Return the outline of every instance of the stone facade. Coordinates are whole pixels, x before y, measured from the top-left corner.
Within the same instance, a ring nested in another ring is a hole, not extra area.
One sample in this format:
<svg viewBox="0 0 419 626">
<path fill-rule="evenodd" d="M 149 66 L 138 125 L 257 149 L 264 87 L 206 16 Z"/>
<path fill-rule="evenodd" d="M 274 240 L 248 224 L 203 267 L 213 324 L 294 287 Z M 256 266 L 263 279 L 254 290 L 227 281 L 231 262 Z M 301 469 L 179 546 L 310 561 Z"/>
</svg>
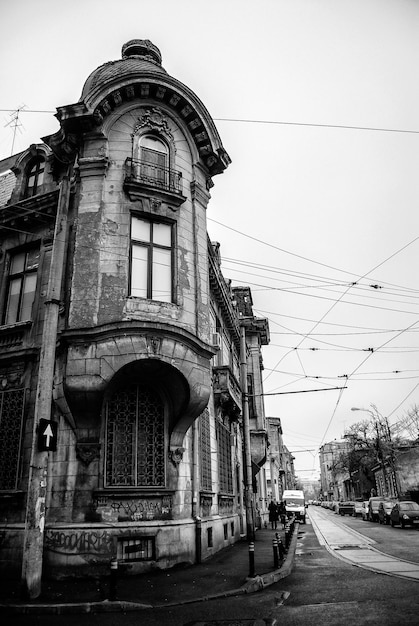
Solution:
<svg viewBox="0 0 419 626">
<path fill-rule="evenodd" d="M 239 539 L 245 525 L 242 400 L 243 382 L 240 369 L 240 326 L 246 325 L 246 359 L 253 382 L 255 405 L 251 421 L 253 465 L 258 475 L 266 457 L 266 433 L 262 389 L 261 347 L 269 341 L 268 324 L 247 311 L 244 320 L 238 299 L 221 272 L 219 246 L 208 242 L 206 216 L 213 176 L 224 171 L 230 162 L 211 118 L 197 96 L 163 69 L 159 50 L 150 42 L 136 39 L 124 46 L 122 59 L 101 66 L 87 78 L 79 103 L 56 109 L 61 131 L 0 164 L 0 173 L 5 172 L 0 211 L 0 316 L 0 372 L 1 396 L 0 447 L 10 446 L 10 466 L 0 466 L 0 529 L 3 547 L 0 565 L 4 572 L 19 574 L 21 569 L 30 596 L 37 597 L 42 565 L 46 576 L 95 575 L 108 571 L 110 557 L 119 559 L 134 573 L 201 560 Z M 266 498 L 264 479 L 258 476 L 255 489 Z M 48 427 L 58 427 L 57 441 Z"/>
</svg>

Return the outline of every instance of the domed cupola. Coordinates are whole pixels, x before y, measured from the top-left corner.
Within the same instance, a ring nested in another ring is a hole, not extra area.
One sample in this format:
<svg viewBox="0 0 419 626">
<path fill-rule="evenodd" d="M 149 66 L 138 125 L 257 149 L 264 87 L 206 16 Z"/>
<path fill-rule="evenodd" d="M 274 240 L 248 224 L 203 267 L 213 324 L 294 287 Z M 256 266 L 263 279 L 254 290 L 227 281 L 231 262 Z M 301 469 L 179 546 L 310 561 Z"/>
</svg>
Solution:
<svg viewBox="0 0 419 626">
<path fill-rule="evenodd" d="M 49 145 L 60 160 L 66 163 L 73 161 L 78 152 L 85 133 L 102 129 L 110 121 L 115 120 L 115 111 L 123 107 L 133 107 L 143 103 L 149 106 L 164 107 L 167 112 L 182 121 L 187 128 L 201 161 L 210 176 L 223 172 L 231 161 L 223 147 L 217 130 L 209 113 L 201 101 L 191 89 L 169 74 L 162 66 L 162 57 L 159 49 L 149 40 L 133 39 L 122 45 L 122 59 L 108 62 L 100 66 L 91 73 L 85 82 L 80 100 L 74 104 L 58 108 L 56 116 L 60 123 L 60 131 L 42 139 Z"/>
<path fill-rule="evenodd" d="M 80 101 L 85 100 L 97 88 L 103 88 L 107 83 L 124 76 L 133 75 L 146 72 L 160 72 L 166 75 L 166 71 L 161 65 L 162 61 L 162 57 L 159 49 L 149 40 L 134 39 L 129 41 L 122 46 L 122 59 L 108 62 L 100 66 L 91 73 L 84 84 Z"/>
<path fill-rule="evenodd" d="M 139 57 L 161 65 L 162 57 L 159 49 L 149 40 L 133 39 L 123 45 L 122 50 L 122 58 L 125 59 L 135 57 Z"/>
</svg>

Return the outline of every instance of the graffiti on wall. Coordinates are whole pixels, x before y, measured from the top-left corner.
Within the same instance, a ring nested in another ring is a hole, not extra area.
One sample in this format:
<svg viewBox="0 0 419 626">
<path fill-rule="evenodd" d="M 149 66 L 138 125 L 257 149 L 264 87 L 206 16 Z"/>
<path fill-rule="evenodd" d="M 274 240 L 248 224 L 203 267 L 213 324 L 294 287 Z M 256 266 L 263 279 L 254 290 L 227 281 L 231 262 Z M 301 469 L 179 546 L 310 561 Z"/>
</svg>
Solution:
<svg viewBox="0 0 419 626">
<path fill-rule="evenodd" d="M 114 537 L 106 530 L 89 531 L 77 530 L 69 531 L 53 530 L 47 530 L 45 538 L 45 549 L 56 553 L 84 555 L 93 554 L 107 555 L 112 556 L 114 549 Z"/>
<path fill-rule="evenodd" d="M 137 521 L 156 520 L 171 519 L 173 502 L 172 496 L 164 496 L 160 498 L 118 500 L 109 498 L 105 496 L 100 496 L 95 501 L 95 507 L 97 512 L 101 514 L 102 519 L 112 520 L 121 522 L 124 521 Z"/>
</svg>

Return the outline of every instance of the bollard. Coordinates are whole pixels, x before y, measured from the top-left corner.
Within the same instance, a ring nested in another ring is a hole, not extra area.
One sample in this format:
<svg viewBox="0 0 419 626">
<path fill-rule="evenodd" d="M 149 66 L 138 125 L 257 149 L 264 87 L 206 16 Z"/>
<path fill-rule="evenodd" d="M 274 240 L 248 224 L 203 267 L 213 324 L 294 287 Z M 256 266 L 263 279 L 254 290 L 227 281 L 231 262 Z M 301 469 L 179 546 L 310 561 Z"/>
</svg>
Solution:
<svg viewBox="0 0 419 626">
<path fill-rule="evenodd" d="M 278 548 L 278 555 L 280 559 L 283 559 L 285 551 L 281 538 L 280 534 L 278 533 L 276 533 L 277 542 Z"/>
<path fill-rule="evenodd" d="M 273 540 L 273 550 L 274 564 L 274 568 L 277 569 L 279 565 L 278 552 L 278 542 L 276 538 L 274 539 Z"/>
<path fill-rule="evenodd" d="M 116 558 L 112 558 L 110 564 L 110 575 L 109 596 L 109 600 L 114 602 L 117 598 L 117 588 L 118 566 L 118 562 Z"/>
<path fill-rule="evenodd" d="M 291 531 L 290 526 L 291 525 L 287 524 L 285 530 L 285 546 L 286 550 L 288 550 L 290 542 L 291 536 Z"/>
<path fill-rule="evenodd" d="M 255 547 L 254 542 L 249 542 L 249 577 L 252 578 L 255 576 Z"/>
</svg>

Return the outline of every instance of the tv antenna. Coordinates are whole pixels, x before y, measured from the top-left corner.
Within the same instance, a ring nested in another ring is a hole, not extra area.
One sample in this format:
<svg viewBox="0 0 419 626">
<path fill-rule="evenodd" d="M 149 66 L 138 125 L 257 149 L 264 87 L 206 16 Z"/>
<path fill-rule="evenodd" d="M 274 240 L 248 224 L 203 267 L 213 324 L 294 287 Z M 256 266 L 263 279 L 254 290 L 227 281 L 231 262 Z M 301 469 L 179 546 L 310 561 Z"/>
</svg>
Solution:
<svg viewBox="0 0 419 626">
<path fill-rule="evenodd" d="M 26 109 L 26 105 L 24 104 L 15 110 L 10 113 L 11 120 L 5 125 L 5 127 L 10 126 L 13 130 L 13 137 L 11 151 L 11 155 L 13 155 L 15 142 L 17 131 L 21 132 L 21 129 L 23 126 L 20 120 L 20 113 Z"/>
</svg>

